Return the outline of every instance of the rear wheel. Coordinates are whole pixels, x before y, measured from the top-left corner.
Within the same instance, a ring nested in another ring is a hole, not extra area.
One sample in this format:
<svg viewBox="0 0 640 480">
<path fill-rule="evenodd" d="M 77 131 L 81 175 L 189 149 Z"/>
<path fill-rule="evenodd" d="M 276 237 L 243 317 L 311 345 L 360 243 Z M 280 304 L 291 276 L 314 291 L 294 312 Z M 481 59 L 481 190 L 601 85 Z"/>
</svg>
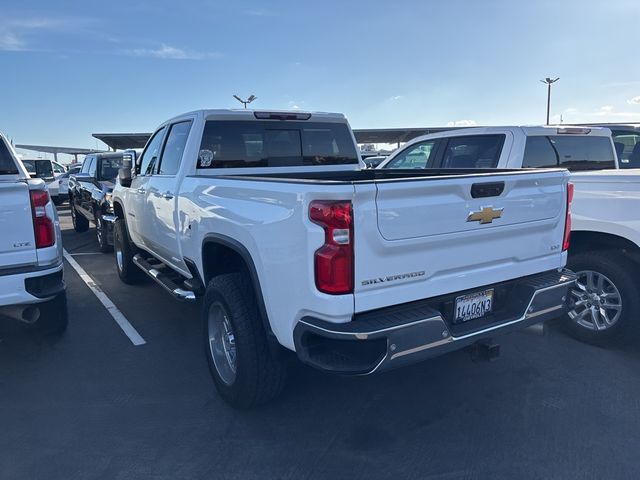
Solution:
<svg viewBox="0 0 640 480">
<path fill-rule="evenodd" d="M 570 306 L 566 321 L 567 330 L 576 338 L 591 343 L 604 343 L 637 327 L 638 323 L 637 318 L 640 313 L 640 291 L 634 270 L 638 267 L 633 261 L 623 254 L 613 250 L 581 252 L 569 257 L 568 267 L 578 274 L 575 287 L 571 289 L 569 302 Z"/>
<path fill-rule="evenodd" d="M 133 258 L 137 251 L 133 246 L 129 238 L 125 220 L 123 219 L 117 219 L 114 228 L 114 243 L 116 266 L 119 278 L 125 283 L 130 284 L 140 283 L 144 277 L 144 272 L 133 262 Z"/>
<path fill-rule="evenodd" d="M 108 243 L 108 227 L 106 223 L 98 216 L 96 218 L 96 231 L 99 249 L 103 253 L 107 253 L 113 251 L 113 246 Z"/>
<path fill-rule="evenodd" d="M 251 408 L 267 402 L 278 396 L 284 387 L 286 379 L 286 360 L 269 348 L 265 330 L 261 321 L 256 300 L 251 283 L 246 274 L 238 273 L 215 276 L 208 284 L 203 303 L 203 318 L 205 349 L 210 370 L 218 391 L 225 401 L 234 407 L 244 409 Z"/>
<path fill-rule="evenodd" d="M 89 226 L 89 222 L 83 215 L 78 213 L 71 199 L 70 211 L 71 209 L 71 216 L 74 229 L 77 232 L 84 232 L 88 230 Z"/>
</svg>

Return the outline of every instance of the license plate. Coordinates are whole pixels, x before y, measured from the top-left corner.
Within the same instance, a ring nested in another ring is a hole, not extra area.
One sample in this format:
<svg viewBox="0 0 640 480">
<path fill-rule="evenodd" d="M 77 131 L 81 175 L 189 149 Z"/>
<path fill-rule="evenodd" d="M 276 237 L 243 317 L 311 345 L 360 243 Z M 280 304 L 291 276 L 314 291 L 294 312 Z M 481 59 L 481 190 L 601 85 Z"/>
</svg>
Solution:
<svg viewBox="0 0 640 480">
<path fill-rule="evenodd" d="M 477 292 L 457 297 L 455 303 L 455 322 L 465 322 L 482 317 L 492 311 L 493 303 L 493 289 L 488 289 L 481 292 Z"/>
</svg>

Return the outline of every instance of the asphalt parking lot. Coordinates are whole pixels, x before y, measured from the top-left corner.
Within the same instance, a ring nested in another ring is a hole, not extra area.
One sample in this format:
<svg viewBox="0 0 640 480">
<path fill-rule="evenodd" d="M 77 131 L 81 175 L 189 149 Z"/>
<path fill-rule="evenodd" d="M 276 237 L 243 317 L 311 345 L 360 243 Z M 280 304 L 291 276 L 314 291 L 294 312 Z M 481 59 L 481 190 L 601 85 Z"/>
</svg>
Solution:
<svg viewBox="0 0 640 480">
<path fill-rule="evenodd" d="M 640 470 L 637 454 L 640 448 L 640 352 L 632 338 L 607 350 L 576 342 L 552 326 L 501 337 L 502 355 L 496 362 L 471 362 L 468 352 L 455 352 L 416 366 L 371 377 L 345 378 L 327 376 L 301 366 L 295 367 L 286 392 L 277 402 L 249 412 L 234 411 L 217 396 L 210 378 L 202 346 L 199 306 L 176 302 L 151 283 L 130 288 L 118 280 L 112 255 L 98 253 L 94 229 L 79 235 L 72 230 L 67 207 L 60 208 L 65 249 L 118 308 L 146 343 L 135 346 L 74 270 L 65 264 L 71 326 L 62 338 L 44 338 L 6 321 L 0 327 L 0 479 L 66 479 L 287 478 L 291 479 L 350 478 L 470 479 L 475 478 L 639 478 Z"/>
</svg>

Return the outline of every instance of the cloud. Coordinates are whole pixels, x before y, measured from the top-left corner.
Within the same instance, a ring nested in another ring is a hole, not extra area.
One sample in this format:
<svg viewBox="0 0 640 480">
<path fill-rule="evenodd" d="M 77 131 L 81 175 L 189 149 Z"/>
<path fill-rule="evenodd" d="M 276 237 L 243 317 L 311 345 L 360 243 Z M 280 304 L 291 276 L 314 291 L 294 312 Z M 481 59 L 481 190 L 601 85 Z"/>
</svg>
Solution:
<svg viewBox="0 0 640 480">
<path fill-rule="evenodd" d="M 303 105 L 306 103 L 303 101 L 293 101 L 293 100 L 288 102 L 288 108 L 294 110 L 298 110 L 302 108 L 301 105 Z"/>
<path fill-rule="evenodd" d="M 476 126 L 477 122 L 473 120 L 465 119 L 462 120 L 451 121 L 447 123 L 448 128 L 449 127 L 467 127 Z"/>
<path fill-rule="evenodd" d="M 212 52 L 205 52 L 189 51 L 164 44 L 161 44 L 161 46 L 157 48 L 142 48 L 126 50 L 124 52 L 125 54 L 134 56 L 176 60 L 200 60 L 210 58 L 219 57 L 220 54 Z"/>
<path fill-rule="evenodd" d="M 640 121 L 640 112 L 626 111 L 619 111 L 614 105 L 605 105 L 594 110 L 586 111 L 580 110 L 576 108 L 568 108 L 563 111 L 563 123 L 569 123 L 600 122 L 612 121 L 610 122 L 633 121 Z M 635 97 L 627 101 L 627 103 L 636 105 L 631 101 L 637 98 L 640 105 L 640 97 Z M 560 122 L 560 115 L 553 116 L 555 122 Z"/>
<path fill-rule="evenodd" d="M 0 31 L 0 51 L 21 51 L 26 49 L 26 45 L 24 41 L 11 32 L 4 32 Z"/>
<path fill-rule="evenodd" d="M 405 97 L 402 95 L 396 95 L 391 97 L 388 99 L 392 101 L 398 101 Z"/>
<path fill-rule="evenodd" d="M 640 105 L 640 96 L 636 96 L 627 100 L 627 103 L 631 105 Z"/>
<path fill-rule="evenodd" d="M 81 24 L 87 23 L 88 19 L 80 18 L 71 19 L 69 18 L 46 18 L 32 17 L 34 18 L 4 19 L 0 19 L 0 51 L 27 51 L 33 49 L 26 39 L 29 35 L 39 31 L 65 31 L 72 27 L 76 28 Z"/>
</svg>

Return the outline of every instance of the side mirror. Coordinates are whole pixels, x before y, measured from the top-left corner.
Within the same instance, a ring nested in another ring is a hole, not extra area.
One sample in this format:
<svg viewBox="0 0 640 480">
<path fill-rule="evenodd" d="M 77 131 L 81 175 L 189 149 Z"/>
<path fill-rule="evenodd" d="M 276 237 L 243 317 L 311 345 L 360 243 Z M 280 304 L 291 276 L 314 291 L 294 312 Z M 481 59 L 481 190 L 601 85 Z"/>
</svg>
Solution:
<svg viewBox="0 0 640 480">
<path fill-rule="evenodd" d="M 123 166 L 118 171 L 118 178 L 120 183 L 123 187 L 130 188 L 132 181 L 132 162 L 131 158 L 124 157 L 123 162 Z"/>
</svg>

